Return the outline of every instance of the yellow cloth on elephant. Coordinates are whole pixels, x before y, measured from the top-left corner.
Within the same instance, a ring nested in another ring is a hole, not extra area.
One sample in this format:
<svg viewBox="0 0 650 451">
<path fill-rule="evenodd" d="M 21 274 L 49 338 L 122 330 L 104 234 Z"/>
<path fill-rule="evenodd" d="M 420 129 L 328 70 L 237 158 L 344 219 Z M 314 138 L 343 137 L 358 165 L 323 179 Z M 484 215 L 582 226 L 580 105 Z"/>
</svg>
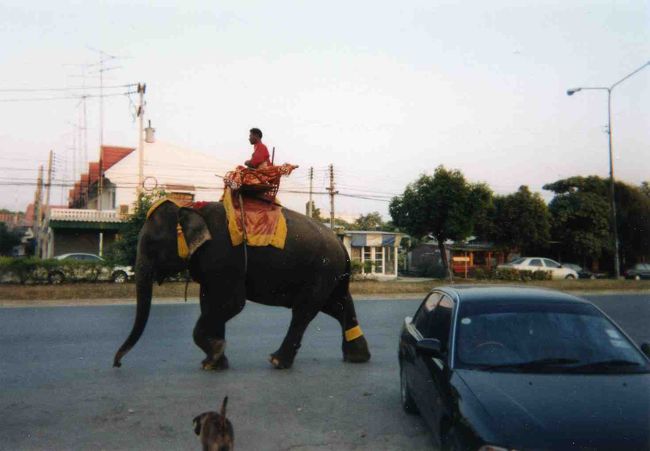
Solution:
<svg viewBox="0 0 650 451">
<path fill-rule="evenodd" d="M 286 241 L 287 231 L 286 219 L 282 213 L 280 206 L 254 198 L 243 197 L 244 217 L 248 246 L 272 246 L 283 250 Z M 244 235 L 242 226 L 240 205 L 230 189 L 226 187 L 223 198 L 223 204 L 226 212 L 229 232 L 233 247 L 243 243 Z"/>
</svg>

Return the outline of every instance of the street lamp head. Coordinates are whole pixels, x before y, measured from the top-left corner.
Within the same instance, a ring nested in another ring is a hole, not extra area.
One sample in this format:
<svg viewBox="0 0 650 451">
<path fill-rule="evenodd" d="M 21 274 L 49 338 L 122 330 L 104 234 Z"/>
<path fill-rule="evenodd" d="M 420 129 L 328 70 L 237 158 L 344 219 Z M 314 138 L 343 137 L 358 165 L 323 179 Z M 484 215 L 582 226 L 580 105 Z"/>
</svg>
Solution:
<svg viewBox="0 0 650 451">
<path fill-rule="evenodd" d="M 567 95 L 570 96 L 577 92 L 578 92 L 583 88 L 573 88 L 575 89 L 571 89 L 567 90 Z"/>
</svg>

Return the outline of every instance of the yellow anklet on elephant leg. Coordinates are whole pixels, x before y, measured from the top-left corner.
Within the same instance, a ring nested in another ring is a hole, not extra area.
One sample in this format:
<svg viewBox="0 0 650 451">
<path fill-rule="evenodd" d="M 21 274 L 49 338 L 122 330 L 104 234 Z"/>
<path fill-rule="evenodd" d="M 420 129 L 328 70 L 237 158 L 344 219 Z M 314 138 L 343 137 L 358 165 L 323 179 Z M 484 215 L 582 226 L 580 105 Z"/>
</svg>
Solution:
<svg viewBox="0 0 650 451">
<path fill-rule="evenodd" d="M 359 325 L 356 326 L 345 331 L 345 341 L 349 342 L 354 340 L 362 336 L 364 334 L 363 333 Z"/>
</svg>

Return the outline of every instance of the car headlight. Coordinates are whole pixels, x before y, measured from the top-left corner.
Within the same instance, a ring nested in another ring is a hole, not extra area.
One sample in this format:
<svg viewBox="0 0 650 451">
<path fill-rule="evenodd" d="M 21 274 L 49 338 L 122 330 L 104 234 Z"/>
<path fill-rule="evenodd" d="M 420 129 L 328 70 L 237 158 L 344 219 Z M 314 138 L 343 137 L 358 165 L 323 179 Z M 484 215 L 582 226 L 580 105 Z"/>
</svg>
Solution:
<svg viewBox="0 0 650 451">
<path fill-rule="evenodd" d="M 491 445 L 484 445 L 477 451 L 518 451 L 514 449 L 497 446 Z"/>
</svg>

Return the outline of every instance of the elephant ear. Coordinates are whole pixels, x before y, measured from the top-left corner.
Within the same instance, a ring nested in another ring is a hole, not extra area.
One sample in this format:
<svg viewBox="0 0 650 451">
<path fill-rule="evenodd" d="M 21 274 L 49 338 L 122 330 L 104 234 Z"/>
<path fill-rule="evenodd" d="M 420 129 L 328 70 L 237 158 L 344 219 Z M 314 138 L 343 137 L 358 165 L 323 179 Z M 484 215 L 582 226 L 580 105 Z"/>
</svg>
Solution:
<svg viewBox="0 0 650 451">
<path fill-rule="evenodd" d="M 194 253 L 202 244 L 211 239 L 211 236 L 204 218 L 195 211 L 189 208 L 182 207 L 179 210 L 178 216 L 180 225 L 182 229 L 187 245 L 189 252 L 188 258 L 192 256 Z"/>
</svg>

